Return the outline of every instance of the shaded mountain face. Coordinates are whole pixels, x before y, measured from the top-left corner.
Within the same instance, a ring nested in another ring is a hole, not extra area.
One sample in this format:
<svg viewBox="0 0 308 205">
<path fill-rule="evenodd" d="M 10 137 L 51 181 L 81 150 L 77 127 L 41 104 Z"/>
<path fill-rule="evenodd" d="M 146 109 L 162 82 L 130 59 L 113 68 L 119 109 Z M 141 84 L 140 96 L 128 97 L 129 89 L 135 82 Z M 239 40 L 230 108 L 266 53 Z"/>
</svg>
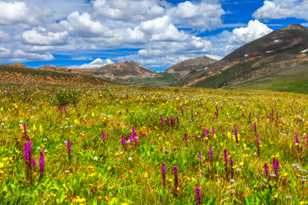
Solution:
<svg viewBox="0 0 308 205">
<path fill-rule="evenodd" d="M 96 70 L 94 74 L 97 76 L 105 78 L 112 80 L 122 80 L 134 78 L 144 78 L 157 77 L 159 74 L 153 72 L 141 66 L 138 63 L 131 61 L 127 62 L 124 62 L 106 65 Z"/>
<path fill-rule="evenodd" d="M 287 28 L 275 31 L 263 37 L 245 45 L 236 50 L 222 60 L 210 65 L 206 71 L 192 72 L 185 76 L 181 84 L 187 86 L 196 86 L 217 88 L 224 87 L 244 86 L 247 84 L 253 84 L 257 82 L 263 82 L 259 80 L 269 78 L 272 80 L 279 80 L 283 76 L 291 76 L 296 73 L 298 75 L 307 75 L 307 80 L 303 78 L 308 87 L 308 29 L 302 26 L 296 25 L 292 25 Z"/>
<path fill-rule="evenodd" d="M 186 60 L 175 65 L 167 69 L 165 72 L 166 73 L 174 75 L 176 78 L 180 78 L 183 77 L 192 72 L 206 70 L 208 69 L 208 65 L 212 64 L 212 63 L 216 62 L 216 60 L 203 56 L 205 57 L 200 57 Z"/>
</svg>

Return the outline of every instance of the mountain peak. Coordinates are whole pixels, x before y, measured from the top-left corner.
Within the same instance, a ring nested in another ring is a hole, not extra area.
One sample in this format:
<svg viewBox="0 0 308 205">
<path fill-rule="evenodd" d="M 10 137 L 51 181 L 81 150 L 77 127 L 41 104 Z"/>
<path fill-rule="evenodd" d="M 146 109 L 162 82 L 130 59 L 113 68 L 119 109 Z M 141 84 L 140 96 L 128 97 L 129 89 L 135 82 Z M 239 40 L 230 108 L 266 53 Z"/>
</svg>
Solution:
<svg viewBox="0 0 308 205">
<path fill-rule="evenodd" d="M 284 29 L 285 30 L 304 30 L 307 29 L 303 26 L 299 24 L 290 24 L 289 26 Z"/>
</svg>

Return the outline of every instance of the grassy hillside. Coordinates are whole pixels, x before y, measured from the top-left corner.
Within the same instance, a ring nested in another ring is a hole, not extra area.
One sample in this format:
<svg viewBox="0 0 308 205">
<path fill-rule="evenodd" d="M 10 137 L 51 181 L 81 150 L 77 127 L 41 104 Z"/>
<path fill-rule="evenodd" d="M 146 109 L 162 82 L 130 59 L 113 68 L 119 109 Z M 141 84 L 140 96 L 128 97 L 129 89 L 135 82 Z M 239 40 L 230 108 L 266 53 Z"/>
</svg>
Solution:
<svg viewBox="0 0 308 205">
<path fill-rule="evenodd" d="M 306 62 L 290 72 L 283 72 L 277 75 L 271 76 L 267 76 L 267 77 L 251 81 L 249 81 L 245 83 L 240 86 L 232 86 L 235 88 L 241 87 L 245 87 L 251 89 L 265 89 L 277 91 L 295 92 L 304 93 L 308 93 L 308 62 Z"/>
<path fill-rule="evenodd" d="M 306 185 L 303 180 L 307 176 L 306 145 L 308 121 L 308 99 L 307 95 L 261 91 L 240 91 L 212 90 L 188 88 L 139 88 L 127 86 L 106 85 L 102 86 L 45 86 L 37 87 L 32 85 L 0 87 L 0 204 L 125 204 L 195 204 L 195 192 L 200 190 L 201 204 L 305 204 Z M 166 173 L 161 171 L 163 163 L 166 167 Z M 268 166 L 268 171 L 264 172 L 264 166 Z M 275 163 L 273 169 L 272 164 L 273 158 Z"/>
<path fill-rule="evenodd" d="M 52 71 L 48 71 L 32 69 L 24 67 L 12 65 L 0 65 L 0 84 L 44 84 L 55 85 L 78 84 L 104 84 L 107 82 L 101 79 L 86 75 L 82 75 L 78 74 L 68 73 Z"/>
</svg>

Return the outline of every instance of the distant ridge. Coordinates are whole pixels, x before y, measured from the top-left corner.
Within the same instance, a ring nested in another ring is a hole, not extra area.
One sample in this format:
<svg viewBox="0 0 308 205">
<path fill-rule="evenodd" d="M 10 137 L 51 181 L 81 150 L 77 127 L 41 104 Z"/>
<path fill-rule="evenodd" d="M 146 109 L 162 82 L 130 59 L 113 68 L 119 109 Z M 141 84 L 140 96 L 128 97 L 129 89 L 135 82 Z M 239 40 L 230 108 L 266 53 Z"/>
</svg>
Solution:
<svg viewBox="0 0 308 205">
<path fill-rule="evenodd" d="M 174 65 L 166 70 L 165 73 L 172 74 L 179 78 L 183 77 L 191 72 L 193 72 L 201 70 L 205 70 L 208 68 L 208 64 L 209 65 L 216 62 L 216 60 L 210 58 L 205 56 L 201 57 L 199 57 L 186 60 Z"/>
<path fill-rule="evenodd" d="M 141 66 L 141 65 L 134 61 L 126 61 L 128 62 L 123 62 L 111 64 L 106 65 L 96 70 L 95 75 L 97 76 L 101 76 L 101 77 L 113 80 L 117 80 L 122 79 L 122 80 L 134 78 L 145 78 L 156 77 L 160 75 Z"/>
</svg>

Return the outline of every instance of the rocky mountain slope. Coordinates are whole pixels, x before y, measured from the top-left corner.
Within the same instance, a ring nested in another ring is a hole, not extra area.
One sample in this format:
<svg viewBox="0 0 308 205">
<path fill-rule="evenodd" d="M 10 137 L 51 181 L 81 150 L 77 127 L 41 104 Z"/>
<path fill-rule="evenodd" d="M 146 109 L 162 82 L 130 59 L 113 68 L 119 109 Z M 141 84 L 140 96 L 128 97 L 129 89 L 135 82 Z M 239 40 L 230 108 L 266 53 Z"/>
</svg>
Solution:
<svg viewBox="0 0 308 205">
<path fill-rule="evenodd" d="M 187 86 L 196 86 L 216 88 L 223 87 L 238 87 L 255 84 L 262 79 L 269 78 L 272 80 L 279 80 L 282 75 L 284 79 L 289 75 L 291 76 L 296 73 L 298 75 L 304 75 L 308 76 L 308 29 L 299 25 L 291 25 L 284 29 L 274 31 L 267 35 L 243 46 L 233 52 L 220 61 L 210 65 L 207 70 L 191 72 L 192 73 L 187 74 L 180 84 Z M 304 79 L 303 86 L 308 86 L 308 77 Z"/>
<path fill-rule="evenodd" d="M 165 73 L 171 74 L 178 78 L 181 78 L 192 72 L 205 70 L 208 68 L 208 64 L 209 65 L 216 62 L 216 60 L 210 58 L 205 56 L 201 57 L 199 57 L 191 59 L 186 60 L 174 65 L 166 70 Z"/>
<path fill-rule="evenodd" d="M 158 74 L 153 72 L 143 67 L 139 64 L 133 61 L 129 61 L 127 62 L 123 62 L 111 64 L 106 65 L 96 70 L 94 74 L 95 76 L 105 78 L 112 80 L 124 80 L 134 78 L 145 78 L 156 77 L 160 75 Z"/>
</svg>

